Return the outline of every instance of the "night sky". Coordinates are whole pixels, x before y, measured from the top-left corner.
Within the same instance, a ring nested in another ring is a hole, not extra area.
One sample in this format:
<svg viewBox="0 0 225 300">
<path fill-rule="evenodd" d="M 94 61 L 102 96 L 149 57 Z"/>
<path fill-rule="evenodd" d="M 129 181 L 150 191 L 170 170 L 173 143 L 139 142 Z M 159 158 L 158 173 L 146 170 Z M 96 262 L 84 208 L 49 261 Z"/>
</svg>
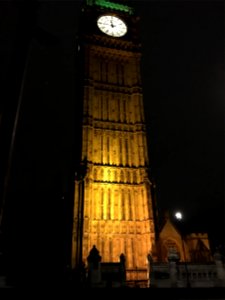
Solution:
<svg viewBox="0 0 225 300">
<path fill-rule="evenodd" d="M 183 210 L 184 221 L 189 230 L 208 231 L 211 238 L 215 243 L 224 242 L 224 121 L 224 28 L 223 24 L 224 14 L 222 2 L 210 1 L 175 1 L 143 1 L 144 5 L 138 5 L 138 10 L 142 16 L 143 74 L 144 96 L 149 134 L 149 153 L 153 177 L 157 185 L 158 205 L 160 211 L 166 209 L 172 213 L 177 209 Z"/>
<path fill-rule="evenodd" d="M 3 179 L 7 164 L 8 153 L 13 121 L 19 97 L 22 94 L 22 102 L 14 147 L 9 197 L 7 204 L 6 223 L 9 240 L 9 255 L 12 267 L 21 266 L 22 257 L 27 261 L 40 257 L 36 267 L 40 269 L 45 265 L 49 266 L 45 273 L 46 279 L 51 266 L 55 270 L 55 262 L 61 256 L 68 256 L 70 233 L 70 216 L 73 194 L 73 176 L 75 167 L 78 161 L 79 121 L 80 116 L 78 107 L 79 73 L 77 57 L 77 40 L 79 13 L 82 0 L 68 1 L 28 1 L 1 2 L 0 16 L 2 24 L 3 38 L 0 61 L 1 65 L 2 96 L 0 137 L 4 146 L 0 149 L 1 169 L 1 195 L 3 188 Z M 224 122 L 224 8 L 222 2 L 212 1 L 146 1 L 131 1 L 141 18 L 140 28 L 143 54 L 142 65 L 143 89 L 148 136 L 151 176 L 156 185 L 157 201 L 160 214 L 167 210 L 171 213 L 177 209 L 182 210 L 185 216 L 184 225 L 191 231 L 208 231 L 214 245 L 224 244 Z M 21 84 L 24 77 L 24 89 L 21 91 Z M 27 273 L 32 271 L 28 262 Z M 25 74 L 23 68 L 28 60 Z"/>
</svg>

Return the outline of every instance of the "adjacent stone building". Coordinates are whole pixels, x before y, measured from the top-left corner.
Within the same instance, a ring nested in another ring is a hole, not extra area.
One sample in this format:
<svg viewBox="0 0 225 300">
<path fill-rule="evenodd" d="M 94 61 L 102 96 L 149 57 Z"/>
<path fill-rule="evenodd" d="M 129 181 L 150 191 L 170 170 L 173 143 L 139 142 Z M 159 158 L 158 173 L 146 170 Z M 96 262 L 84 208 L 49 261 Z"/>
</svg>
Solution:
<svg viewBox="0 0 225 300">
<path fill-rule="evenodd" d="M 200 233 L 182 234 L 171 220 L 170 218 L 166 218 L 157 238 L 154 250 L 150 255 L 149 260 L 149 267 L 150 277 L 149 286 L 152 287 L 164 288 L 173 287 L 225 287 L 225 264 L 223 255 L 217 251 L 213 254 L 212 254 L 207 233 Z"/>
</svg>

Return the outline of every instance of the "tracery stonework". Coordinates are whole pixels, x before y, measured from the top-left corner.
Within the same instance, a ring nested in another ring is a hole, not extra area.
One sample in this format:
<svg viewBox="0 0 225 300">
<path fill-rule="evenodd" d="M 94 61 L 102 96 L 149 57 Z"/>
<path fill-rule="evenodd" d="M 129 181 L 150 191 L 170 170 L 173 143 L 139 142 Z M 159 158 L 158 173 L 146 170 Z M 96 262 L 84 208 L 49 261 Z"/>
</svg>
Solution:
<svg viewBox="0 0 225 300">
<path fill-rule="evenodd" d="M 147 275 L 147 255 L 151 251 L 155 236 L 151 191 L 151 183 L 148 178 L 148 170 L 149 164 L 141 82 L 140 65 L 141 56 L 140 45 L 132 41 L 132 37 L 128 40 L 110 38 L 102 33 L 94 34 L 83 33 L 82 40 L 84 59 L 83 123 L 82 128 L 82 161 L 86 161 L 88 172 L 82 182 L 76 183 L 75 189 L 74 222 L 72 253 L 72 265 L 76 265 L 80 247 L 82 248 L 82 258 L 85 262 L 91 249 L 95 244 L 99 251 L 103 262 L 118 262 L 120 254 L 124 253 L 126 257 L 126 266 L 129 279 L 135 278 L 138 271 L 144 280 Z M 82 236 L 79 240 L 79 231 L 82 226 Z"/>
</svg>

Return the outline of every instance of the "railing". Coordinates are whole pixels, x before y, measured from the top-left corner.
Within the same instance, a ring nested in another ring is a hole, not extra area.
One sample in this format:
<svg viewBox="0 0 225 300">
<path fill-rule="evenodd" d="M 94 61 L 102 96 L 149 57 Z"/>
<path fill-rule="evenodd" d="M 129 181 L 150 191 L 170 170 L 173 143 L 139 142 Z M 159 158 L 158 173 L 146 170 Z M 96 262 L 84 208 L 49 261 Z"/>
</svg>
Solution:
<svg viewBox="0 0 225 300">
<path fill-rule="evenodd" d="M 126 287 L 135 288 L 147 288 L 149 287 L 148 280 L 128 280 L 130 281 L 126 281 Z"/>
<path fill-rule="evenodd" d="M 148 274 L 148 270 L 144 268 L 132 268 L 134 269 L 129 268 L 131 269 L 126 269 L 126 286 L 129 287 L 135 287 L 145 288 L 149 286 Z"/>
<path fill-rule="evenodd" d="M 213 263 L 209 264 L 197 264 L 187 263 L 187 269 L 184 263 L 179 263 L 174 266 L 175 270 L 175 274 L 176 284 L 177 287 L 187 287 L 187 277 L 191 287 L 213 287 L 218 286 L 219 279 L 218 274 L 217 266 Z M 171 265 L 168 263 L 154 263 L 151 267 L 150 280 L 150 286 L 163 287 L 167 287 L 171 286 L 172 280 L 175 280 L 172 277 Z M 188 269 L 188 274 L 186 273 Z"/>
<path fill-rule="evenodd" d="M 187 273 L 184 265 L 180 263 L 177 267 L 177 275 L 178 285 L 185 286 L 186 281 L 188 276 L 190 284 L 190 287 L 210 286 L 214 286 L 218 278 L 217 277 L 217 273 L 216 266 L 215 264 L 205 265 L 187 264 L 188 275 Z"/>
</svg>

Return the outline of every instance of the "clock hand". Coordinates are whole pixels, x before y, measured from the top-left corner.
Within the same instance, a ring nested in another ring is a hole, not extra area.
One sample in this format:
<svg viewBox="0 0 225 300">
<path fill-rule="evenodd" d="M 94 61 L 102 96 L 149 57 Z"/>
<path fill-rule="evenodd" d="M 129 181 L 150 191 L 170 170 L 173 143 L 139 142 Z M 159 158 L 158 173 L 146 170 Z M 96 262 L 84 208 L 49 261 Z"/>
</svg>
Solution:
<svg viewBox="0 0 225 300">
<path fill-rule="evenodd" d="M 111 27 L 113 28 L 114 27 L 113 22 L 113 18 L 111 16 Z"/>
</svg>

